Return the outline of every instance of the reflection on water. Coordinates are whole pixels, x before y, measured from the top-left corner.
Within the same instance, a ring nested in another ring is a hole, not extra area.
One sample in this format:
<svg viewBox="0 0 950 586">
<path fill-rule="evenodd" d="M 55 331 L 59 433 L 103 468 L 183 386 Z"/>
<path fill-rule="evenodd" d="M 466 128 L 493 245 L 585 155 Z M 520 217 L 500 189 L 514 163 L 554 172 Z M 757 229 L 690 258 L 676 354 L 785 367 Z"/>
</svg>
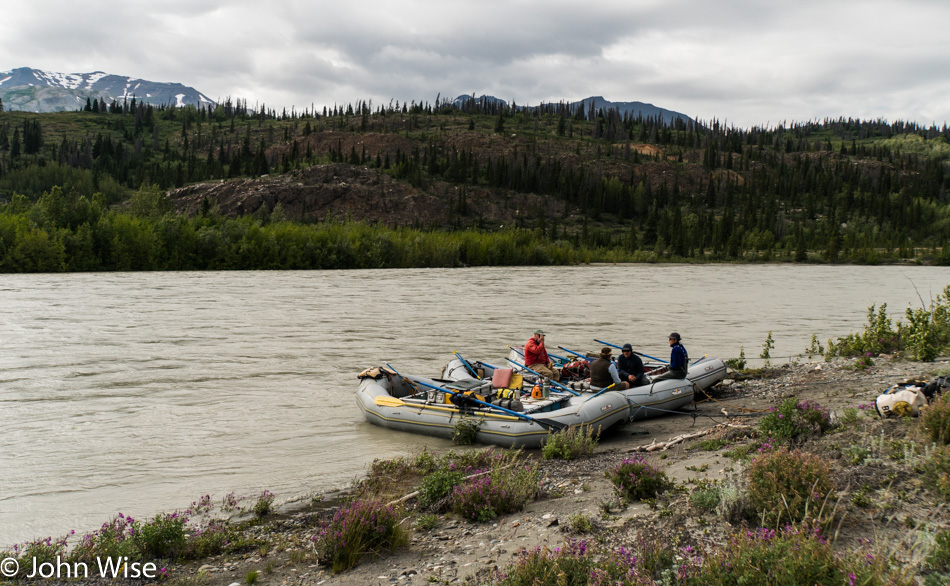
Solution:
<svg viewBox="0 0 950 586">
<path fill-rule="evenodd" d="M 594 339 L 631 343 L 640 351 L 664 357 L 668 332 L 680 331 L 692 356 L 736 357 L 743 346 L 748 357 L 757 356 L 770 330 L 775 341 L 774 357 L 797 356 L 817 333 L 821 341 L 862 328 L 869 305 L 887 302 L 890 314 L 899 318 L 906 306 L 933 299 L 950 281 L 950 268 L 913 267 L 732 266 L 714 265 L 606 266 L 290 272 L 137 273 L 0 276 L 0 468 L 0 547 L 31 538 L 93 529 L 121 510 L 139 517 L 181 507 L 207 492 L 218 498 L 231 491 L 253 498 L 266 488 L 282 498 L 334 489 L 354 479 L 373 458 L 389 458 L 427 448 L 437 451 L 451 449 L 450 442 L 382 430 L 364 423 L 352 397 L 360 369 L 389 362 L 402 372 L 436 375 L 454 349 L 473 359 L 500 359 L 506 344 L 522 343 L 536 327 L 545 328 L 549 343 L 583 351 L 595 348 Z"/>
</svg>

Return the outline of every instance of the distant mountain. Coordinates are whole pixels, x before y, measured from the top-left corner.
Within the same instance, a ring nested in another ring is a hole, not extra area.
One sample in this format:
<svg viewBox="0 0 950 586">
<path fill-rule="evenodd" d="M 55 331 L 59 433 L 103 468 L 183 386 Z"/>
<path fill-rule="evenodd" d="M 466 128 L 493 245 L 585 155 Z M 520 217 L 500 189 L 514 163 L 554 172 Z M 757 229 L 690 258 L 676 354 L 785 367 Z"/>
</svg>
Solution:
<svg viewBox="0 0 950 586">
<path fill-rule="evenodd" d="M 613 109 L 617 110 L 622 114 L 628 113 L 634 116 L 641 114 L 645 117 L 659 118 L 669 122 L 677 118 L 682 119 L 684 122 L 692 119 L 687 115 L 650 104 L 636 101 L 632 102 L 611 102 L 600 96 L 595 96 L 570 104 L 573 106 L 582 106 L 588 109 L 592 102 L 595 110 L 606 109 Z"/>
<path fill-rule="evenodd" d="M 108 74 L 102 72 L 62 74 L 23 67 L 0 73 L 0 98 L 5 109 L 38 112 L 71 111 L 83 108 L 88 99 L 103 99 L 108 103 L 132 98 L 156 105 L 165 105 L 212 104 L 216 103 L 195 89 L 178 83 L 157 82 Z"/>
<path fill-rule="evenodd" d="M 586 98 L 586 99 L 565 104 L 573 108 L 583 107 L 586 111 L 593 103 L 594 110 L 608 110 L 612 109 L 617 110 L 622 114 L 641 115 L 645 117 L 659 118 L 669 122 L 677 118 L 687 121 L 692 120 L 688 115 L 655 106 L 651 104 L 640 102 L 611 102 L 600 96 Z M 473 99 L 477 102 L 491 104 L 507 104 L 506 100 L 484 95 L 477 97 L 470 95 L 460 95 L 454 101 L 455 105 L 461 107 Z M 522 105 L 518 107 L 534 108 L 538 106 L 526 106 Z"/>
</svg>

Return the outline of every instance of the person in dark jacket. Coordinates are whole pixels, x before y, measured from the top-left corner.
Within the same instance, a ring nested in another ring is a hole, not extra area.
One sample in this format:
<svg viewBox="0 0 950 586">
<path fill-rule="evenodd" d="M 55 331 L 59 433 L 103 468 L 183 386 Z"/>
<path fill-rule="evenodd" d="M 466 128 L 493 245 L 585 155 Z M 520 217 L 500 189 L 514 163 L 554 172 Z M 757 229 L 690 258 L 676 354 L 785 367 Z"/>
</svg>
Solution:
<svg viewBox="0 0 950 586">
<path fill-rule="evenodd" d="M 633 352 L 631 344 L 627 343 L 622 346 L 621 354 L 616 361 L 619 376 L 621 380 L 628 382 L 631 388 L 648 384 L 645 373 L 643 363 L 639 356 Z"/>
<path fill-rule="evenodd" d="M 612 350 L 608 347 L 604 347 L 601 351 L 599 357 L 591 364 L 590 369 L 591 374 L 590 383 L 592 389 L 602 389 L 614 384 L 614 390 L 624 390 L 630 388 L 629 383 L 621 380 L 616 364 L 612 361 L 611 356 Z"/>
<path fill-rule="evenodd" d="M 683 379 L 687 378 L 687 374 L 689 359 L 688 354 L 685 348 L 681 343 L 681 337 L 679 333 L 674 332 L 669 335 L 669 342 L 671 350 L 671 356 L 668 371 L 662 374 L 657 377 L 653 377 L 653 383 L 659 380 L 674 379 Z"/>
</svg>

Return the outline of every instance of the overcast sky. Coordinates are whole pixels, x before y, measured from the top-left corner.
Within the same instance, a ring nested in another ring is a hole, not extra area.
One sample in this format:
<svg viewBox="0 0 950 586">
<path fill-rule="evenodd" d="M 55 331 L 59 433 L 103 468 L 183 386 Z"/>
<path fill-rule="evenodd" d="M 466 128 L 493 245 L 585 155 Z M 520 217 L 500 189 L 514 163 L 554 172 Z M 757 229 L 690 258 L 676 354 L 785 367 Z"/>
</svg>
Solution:
<svg viewBox="0 0 950 586">
<path fill-rule="evenodd" d="M 237 96 L 270 108 L 323 106 L 364 100 L 434 101 L 437 95 L 486 94 L 527 105 L 601 95 L 611 101 L 642 101 L 705 120 L 716 119 L 742 127 L 843 116 L 910 120 L 925 124 L 950 122 L 950 0 L 583 0 L 351 1 L 319 2 L 303 0 L 150 0 L 146 2 L 84 0 L 12 0 L 0 14 L 0 71 L 26 66 L 61 73 L 103 72 L 191 86 L 214 99 Z"/>
</svg>

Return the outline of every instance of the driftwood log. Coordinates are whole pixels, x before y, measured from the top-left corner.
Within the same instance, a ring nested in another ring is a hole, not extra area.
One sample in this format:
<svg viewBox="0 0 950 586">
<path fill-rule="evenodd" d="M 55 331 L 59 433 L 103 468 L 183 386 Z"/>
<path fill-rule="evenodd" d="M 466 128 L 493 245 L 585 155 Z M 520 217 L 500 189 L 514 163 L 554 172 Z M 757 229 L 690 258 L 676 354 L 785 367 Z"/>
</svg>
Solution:
<svg viewBox="0 0 950 586">
<path fill-rule="evenodd" d="M 746 428 L 749 426 L 737 424 L 728 423 L 721 424 L 702 431 L 686 434 L 679 435 L 664 442 L 657 442 L 655 437 L 650 444 L 646 444 L 629 449 L 628 452 L 645 452 L 664 451 L 682 442 L 718 432 L 724 431 L 729 428 Z"/>
</svg>

